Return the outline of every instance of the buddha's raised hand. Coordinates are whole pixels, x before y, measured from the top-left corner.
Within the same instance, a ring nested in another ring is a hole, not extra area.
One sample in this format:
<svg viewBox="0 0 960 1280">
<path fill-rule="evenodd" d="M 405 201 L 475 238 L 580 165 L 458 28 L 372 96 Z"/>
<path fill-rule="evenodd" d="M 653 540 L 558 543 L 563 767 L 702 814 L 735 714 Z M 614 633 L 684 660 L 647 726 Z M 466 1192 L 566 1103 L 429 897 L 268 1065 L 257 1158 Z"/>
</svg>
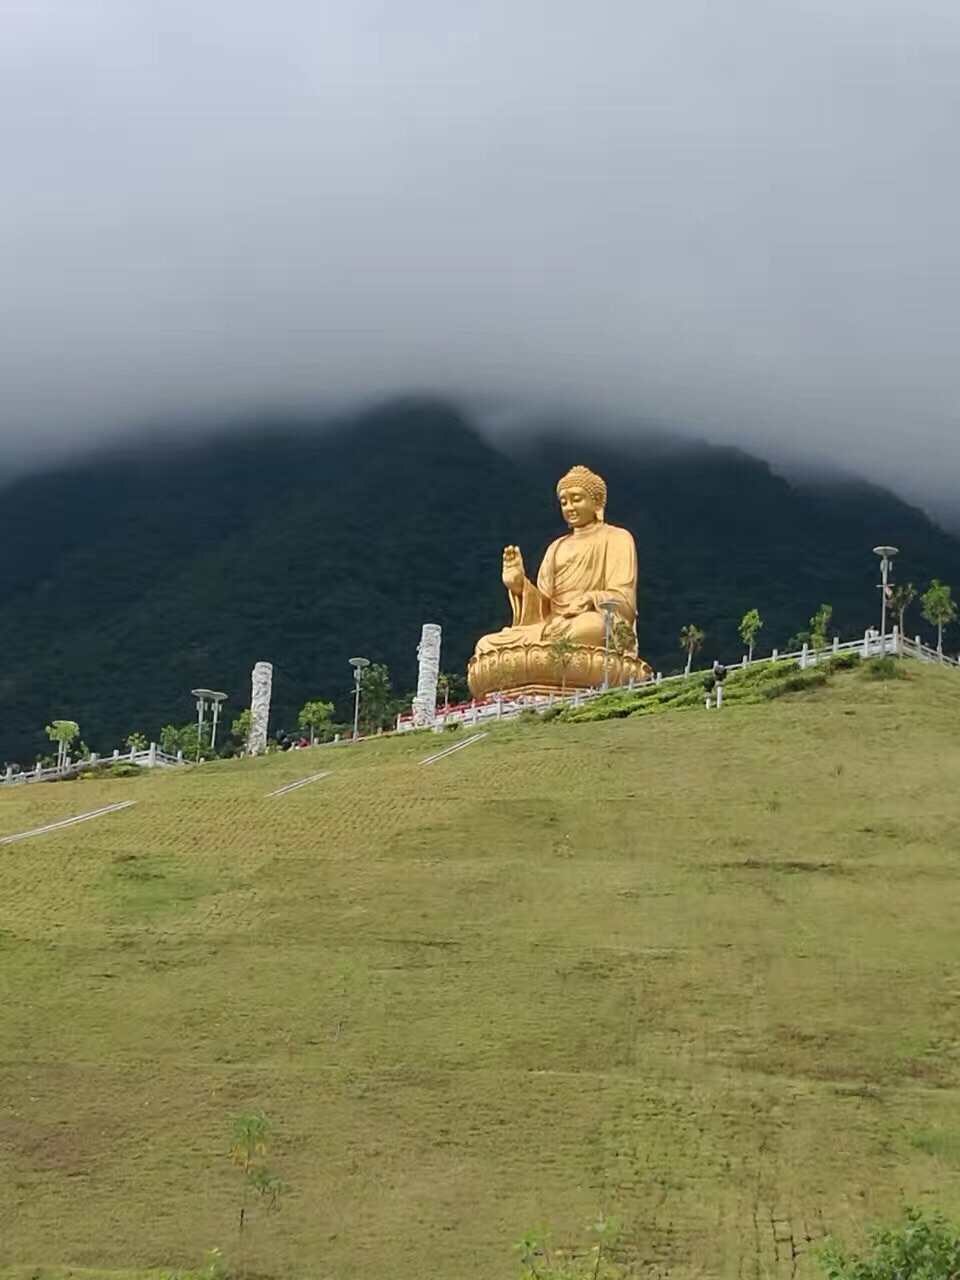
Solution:
<svg viewBox="0 0 960 1280">
<path fill-rule="evenodd" d="M 520 550 L 517 546 L 508 546 L 504 549 L 502 579 L 505 586 L 508 590 L 518 594 L 522 593 L 525 580 L 525 572 L 523 560 Z"/>
</svg>

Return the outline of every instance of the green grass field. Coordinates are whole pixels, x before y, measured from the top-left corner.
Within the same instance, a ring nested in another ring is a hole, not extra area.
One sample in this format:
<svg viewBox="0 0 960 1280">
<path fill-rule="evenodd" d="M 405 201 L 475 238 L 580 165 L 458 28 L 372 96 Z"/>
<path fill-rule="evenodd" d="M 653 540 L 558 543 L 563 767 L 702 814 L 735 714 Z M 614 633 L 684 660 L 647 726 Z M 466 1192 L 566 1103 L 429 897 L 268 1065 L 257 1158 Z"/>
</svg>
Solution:
<svg viewBox="0 0 960 1280">
<path fill-rule="evenodd" d="M 829 1232 L 855 1239 L 869 1220 L 894 1218 L 904 1200 L 960 1212 L 960 685 L 956 673 L 911 667 L 909 680 L 875 682 L 856 672 L 774 702 L 587 724 L 514 724 L 426 769 L 418 760 L 455 739 L 419 735 L 109 781 L 86 780 L 0 791 L 0 836 L 129 797 L 135 808 L 0 849 L 0 1153 L 0 1275 L 5 1280 L 128 1277 L 197 1264 L 212 1245 L 235 1263 L 239 1177 L 227 1158 L 232 1115 L 263 1108 L 277 1123 L 271 1164 L 290 1186 L 279 1212 L 250 1220 L 245 1261 L 250 1275 L 307 1280 L 494 1280 L 516 1274 L 510 1247 L 528 1227 L 545 1221 L 571 1246 L 601 1208 L 625 1222 L 625 1255 L 651 1278 L 813 1276 L 808 1244 Z M 325 767 L 333 776 L 274 800 L 264 793 Z"/>
</svg>

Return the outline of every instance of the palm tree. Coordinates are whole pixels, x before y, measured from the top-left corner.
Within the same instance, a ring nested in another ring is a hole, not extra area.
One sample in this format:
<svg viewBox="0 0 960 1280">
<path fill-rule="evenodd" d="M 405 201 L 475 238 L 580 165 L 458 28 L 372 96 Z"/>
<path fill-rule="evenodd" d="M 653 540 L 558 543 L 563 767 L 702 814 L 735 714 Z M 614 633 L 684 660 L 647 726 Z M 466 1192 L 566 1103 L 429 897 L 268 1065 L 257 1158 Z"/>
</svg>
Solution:
<svg viewBox="0 0 960 1280">
<path fill-rule="evenodd" d="M 438 691 L 443 695 L 444 701 L 444 711 L 449 710 L 450 700 L 450 690 L 451 682 L 449 674 L 441 673 L 437 678 Z"/>
<path fill-rule="evenodd" d="M 680 635 L 680 645 L 686 654 L 686 662 L 684 674 L 690 675 L 694 653 L 699 649 L 705 638 L 705 632 L 693 624 L 689 624 L 682 628 Z"/>
<path fill-rule="evenodd" d="M 556 636 L 549 646 L 549 652 L 552 665 L 561 673 L 561 695 L 565 697 L 567 671 L 575 656 L 578 647 L 568 635 Z"/>
</svg>

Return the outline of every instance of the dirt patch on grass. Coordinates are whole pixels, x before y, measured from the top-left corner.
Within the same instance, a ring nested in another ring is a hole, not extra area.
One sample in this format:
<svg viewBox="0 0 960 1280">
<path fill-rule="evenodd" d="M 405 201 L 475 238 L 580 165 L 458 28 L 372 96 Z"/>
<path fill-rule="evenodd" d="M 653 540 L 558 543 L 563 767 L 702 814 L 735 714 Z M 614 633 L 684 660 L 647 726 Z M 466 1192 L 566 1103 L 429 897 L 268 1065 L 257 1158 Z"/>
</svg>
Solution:
<svg viewBox="0 0 960 1280">
<path fill-rule="evenodd" d="M 79 1128 L 66 1122 L 51 1126 L 40 1126 L 16 1117 L 2 1117 L 0 1121 L 0 1151 L 12 1153 L 16 1162 L 35 1172 L 57 1172 L 80 1177 L 88 1171 L 91 1163 L 90 1146 Z"/>
</svg>

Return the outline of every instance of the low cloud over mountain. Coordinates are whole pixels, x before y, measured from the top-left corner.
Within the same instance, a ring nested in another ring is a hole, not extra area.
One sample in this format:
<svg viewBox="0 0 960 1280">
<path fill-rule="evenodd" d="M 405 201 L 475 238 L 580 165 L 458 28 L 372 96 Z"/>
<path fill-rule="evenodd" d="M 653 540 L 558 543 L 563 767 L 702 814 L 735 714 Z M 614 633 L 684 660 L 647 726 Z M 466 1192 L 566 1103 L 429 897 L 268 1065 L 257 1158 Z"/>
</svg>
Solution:
<svg viewBox="0 0 960 1280">
<path fill-rule="evenodd" d="M 309 405 L 323 409 L 416 389 L 464 397 L 492 419 L 588 408 L 604 422 L 667 424 L 779 458 L 836 463 L 941 510 L 948 506 L 958 457 L 954 326 L 959 307 L 957 133 L 960 9 L 929 0 L 788 6 L 745 0 L 725 4 L 506 0 L 450 5 L 434 0 L 360 0 L 333 8 L 296 0 L 265 4 L 35 0 L 8 13 L 0 55 L 0 122 L 7 161 L 0 176 L 0 230 L 6 258 L 0 308 L 0 465 L 22 464 L 158 424 Z"/>
</svg>

